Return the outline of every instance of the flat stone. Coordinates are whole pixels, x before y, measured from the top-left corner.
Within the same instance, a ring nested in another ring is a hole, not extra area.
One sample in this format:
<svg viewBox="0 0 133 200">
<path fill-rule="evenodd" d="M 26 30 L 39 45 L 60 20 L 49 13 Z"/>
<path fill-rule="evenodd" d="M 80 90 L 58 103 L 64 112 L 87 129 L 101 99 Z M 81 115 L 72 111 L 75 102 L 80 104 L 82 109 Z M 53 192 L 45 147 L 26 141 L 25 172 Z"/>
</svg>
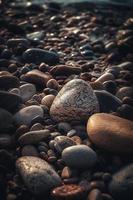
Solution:
<svg viewBox="0 0 133 200">
<path fill-rule="evenodd" d="M 50 131 L 45 129 L 46 130 L 43 130 L 31 131 L 24 134 L 20 137 L 18 141 L 19 141 L 20 145 L 35 144 L 39 143 L 41 141 L 46 139 L 50 135 Z"/>
<path fill-rule="evenodd" d="M 19 87 L 20 83 L 19 84 L 19 79 L 17 77 L 10 75 L 3 75 L 1 76 L 0 74 L 0 89 L 4 89 L 7 90 L 11 88 L 15 88 Z"/>
<path fill-rule="evenodd" d="M 12 114 L 7 111 L 4 109 L 0 108 L 0 131 L 4 131 L 5 132 L 9 130 L 13 125 L 13 118 Z"/>
<path fill-rule="evenodd" d="M 58 63 L 59 63 L 59 57 L 57 53 L 51 51 L 47 51 L 42 49 L 36 48 L 30 48 L 32 49 L 27 49 L 23 54 L 23 58 L 26 63 L 30 63 L 41 64 L 43 62 L 50 65 L 54 65 Z"/>
<path fill-rule="evenodd" d="M 30 40 L 39 40 L 43 38 L 44 36 L 44 31 L 37 31 L 27 34 L 27 38 Z"/>
<path fill-rule="evenodd" d="M 114 153 L 117 153 L 122 154 L 120 153 L 129 154 L 133 154 L 133 125 L 132 121 L 127 120 L 110 114 L 100 113 L 99 114 L 95 114 L 90 117 L 88 121 L 87 128 L 88 135 L 90 139 L 94 144 L 100 148 L 105 149 Z"/>
<path fill-rule="evenodd" d="M 97 156 L 95 152 L 89 147 L 85 145 L 78 145 L 74 146 L 68 147 L 62 152 L 62 158 L 63 160 L 67 165 L 68 166 L 72 168 L 79 169 L 87 169 L 95 165 L 97 161 Z"/>
<path fill-rule="evenodd" d="M 77 74 L 77 75 L 81 73 L 81 68 L 79 67 L 74 67 L 62 65 L 58 65 L 54 67 L 50 70 L 50 73 L 54 76 L 61 76 L 65 74 L 65 75 L 69 76 L 70 75 Z"/>
<path fill-rule="evenodd" d="M 86 82 L 82 80 L 78 79 L 74 79 L 74 80 L 68 82 L 60 91 L 54 100 L 50 109 L 50 114 L 52 118 L 56 121 L 62 121 L 81 120 L 85 120 L 94 113 L 99 112 L 99 104 L 96 96 L 93 91 L 93 90 L 90 85 Z"/>
<path fill-rule="evenodd" d="M 112 180 L 109 185 L 109 191 L 113 197 L 117 200 L 126 200 L 124 199 L 129 200 L 133 199 L 133 164 L 130 164 L 120 170 L 116 173 L 113 176 Z"/>
<path fill-rule="evenodd" d="M 49 193 L 51 190 L 52 189 L 60 185 L 61 185 L 61 180 L 59 176 L 51 166 L 45 161 L 39 158 L 30 156 L 26 156 L 19 158 L 16 162 L 16 166 L 25 184 L 28 188 L 33 194 L 38 195 Z"/>
<path fill-rule="evenodd" d="M 45 87 L 47 83 L 52 77 L 50 74 L 46 73 L 44 73 L 36 69 L 37 70 L 33 70 L 25 74 L 24 81 L 35 84 L 35 85 L 40 87 L 43 88 Z"/>
<path fill-rule="evenodd" d="M 12 112 L 13 111 L 22 103 L 22 98 L 18 95 L 10 93 L 11 92 L 0 91 L 0 107 Z"/>
<path fill-rule="evenodd" d="M 31 125 L 30 124 L 33 119 L 34 118 L 38 116 L 43 117 L 43 109 L 39 106 L 35 105 L 31 105 L 33 106 L 30 106 L 23 108 L 17 112 L 14 116 L 14 120 L 16 124 L 21 125 L 25 125 L 23 124 L 27 125 Z"/>
<path fill-rule="evenodd" d="M 26 47 L 28 47 L 30 43 L 27 39 L 23 38 L 11 38 L 13 39 L 9 39 L 7 42 L 7 46 L 11 48 L 15 48 L 17 45 L 21 44 L 25 46 Z"/>
<path fill-rule="evenodd" d="M 36 92 L 36 87 L 32 84 L 29 83 L 25 84 L 21 86 L 20 87 L 20 94 L 23 100 L 23 102 L 25 102 L 29 100 Z"/>
<path fill-rule="evenodd" d="M 112 111 L 116 111 L 118 107 L 122 105 L 122 104 L 121 100 L 112 94 L 104 90 L 95 90 L 95 93 L 97 97 L 99 104 L 100 108 L 100 112 L 109 113 Z"/>
</svg>

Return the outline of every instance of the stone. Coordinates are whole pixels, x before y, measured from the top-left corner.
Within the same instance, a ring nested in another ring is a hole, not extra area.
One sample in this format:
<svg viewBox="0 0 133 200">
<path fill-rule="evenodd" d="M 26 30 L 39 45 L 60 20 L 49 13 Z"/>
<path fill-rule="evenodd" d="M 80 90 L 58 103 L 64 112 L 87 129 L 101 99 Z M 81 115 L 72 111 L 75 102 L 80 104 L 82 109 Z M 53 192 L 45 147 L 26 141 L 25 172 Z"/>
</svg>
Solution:
<svg viewBox="0 0 133 200">
<path fill-rule="evenodd" d="M 115 153 L 122 154 L 133 154 L 133 122 L 126 119 L 120 118 L 120 117 L 109 114 L 103 113 L 98 113 L 100 114 L 95 114 L 90 117 L 87 124 L 87 129 L 88 135 L 91 141 L 98 147 L 109 151 Z"/>
<path fill-rule="evenodd" d="M 1 76 L 0 74 L 0 89 L 10 90 L 8 89 L 12 88 L 16 88 L 19 87 L 20 83 L 19 84 L 19 79 L 17 77 L 10 75 L 3 75 Z"/>
<path fill-rule="evenodd" d="M 4 91 L 0 91 L 0 107 L 4 109 L 10 111 L 8 112 L 12 112 L 19 107 L 19 105 L 22 103 L 22 99 L 19 95 L 13 94 L 9 92 Z"/>
<path fill-rule="evenodd" d="M 84 169 L 84 170 L 94 166 L 96 164 L 97 160 L 97 156 L 95 152 L 89 147 L 85 145 L 78 145 L 74 146 L 68 147 L 67 148 L 63 150 L 62 154 L 62 158 L 63 160 L 66 164 L 68 166 L 72 168 L 79 169 Z"/>
<path fill-rule="evenodd" d="M 106 81 L 103 83 L 103 87 L 104 85 L 105 90 L 114 95 L 115 95 L 117 89 L 117 85 L 116 85 L 115 81 L 109 80 L 110 81 Z"/>
<path fill-rule="evenodd" d="M 0 131 L 4 131 L 5 132 L 9 130 L 13 125 L 13 118 L 12 114 L 7 111 L 4 109 L 0 108 Z"/>
<path fill-rule="evenodd" d="M 94 94 L 93 90 L 89 84 L 82 80 L 78 79 L 74 79 L 74 80 L 69 81 L 60 91 L 54 100 L 50 109 L 50 114 L 52 118 L 56 121 L 62 121 L 81 120 L 85 120 L 91 115 L 94 113 L 99 112 L 99 104 L 95 94 Z"/>
<path fill-rule="evenodd" d="M 66 136 L 57 136 L 54 140 L 54 147 L 58 153 L 62 153 L 63 150 L 68 147 L 76 145 L 76 142 L 75 142 L 70 138 Z"/>
<path fill-rule="evenodd" d="M 48 95 L 47 95 L 44 97 L 43 98 L 41 101 L 41 104 L 44 105 L 45 105 L 49 108 L 50 108 L 55 98 L 55 96 L 51 94 L 50 94 Z"/>
<path fill-rule="evenodd" d="M 29 48 L 31 49 L 27 49 L 23 54 L 23 58 L 26 63 L 30 63 L 41 64 L 43 62 L 50 65 L 57 65 L 55 64 L 59 63 L 59 57 L 57 53 L 51 51 L 47 51 L 42 49 L 36 48 Z"/>
<path fill-rule="evenodd" d="M 37 31 L 27 34 L 27 38 L 30 40 L 41 40 L 44 36 L 44 31 Z"/>
<path fill-rule="evenodd" d="M 74 67 L 62 65 L 58 65 L 54 67 L 50 70 L 50 73 L 54 76 L 63 76 L 65 74 L 67 76 L 74 75 L 72 74 L 77 74 L 77 75 L 81 73 L 81 68 L 77 67 Z"/>
<path fill-rule="evenodd" d="M 38 116 L 43 117 L 43 109 L 39 106 L 35 105 L 31 105 L 33 106 L 30 106 L 23 108 L 17 112 L 14 116 L 14 120 L 16 124 L 21 125 L 30 125 L 31 122 L 33 118 L 37 117 Z"/>
<path fill-rule="evenodd" d="M 1 133 L 0 136 L 0 149 L 4 148 L 2 149 L 6 148 L 10 148 L 12 145 L 12 139 L 10 135 L 3 133 Z"/>
<path fill-rule="evenodd" d="M 13 169 L 14 165 L 14 160 L 13 155 L 6 150 L 4 149 L 0 149 L 0 166 L 2 166 L 8 170 L 9 170 L 9 171 Z"/>
<path fill-rule="evenodd" d="M 24 81 L 34 84 L 36 85 L 34 86 L 37 86 L 43 89 L 46 85 L 46 83 L 53 77 L 48 73 L 44 73 L 36 69 L 34 70 L 33 70 L 29 72 L 26 73 L 23 79 L 24 79 Z"/>
<path fill-rule="evenodd" d="M 20 45 L 20 44 L 26 47 L 28 47 L 30 43 L 27 39 L 23 38 L 11 38 L 13 39 L 9 39 L 7 42 L 7 46 L 10 48 L 16 48 L 16 46 Z"/>
<path fill-rule="evenodd" d="M 32 193 L 36 195 L 39 195 L 48 193 L 54 188 L 61 185 L 61 180 L 59 176 L 51 166 L 45 161 L 39 158 L 30 156 L 23 156 L 25 157 L 20 157 L 16 162 L 16 166 L 25 184 L 31 192 Z"/>
<path fill-rule="evenodd" d="M 19 141 L 20 145 L 35 144 L 36 144 L 43 140 L 47 139 L 50 134 L 50 131 L 45 129 L 46 130 L 42 130 L 32 131 L 28 132 L 19 137 L 18 143 Z"/>
<path fill-rule="evenodd" d="M 112 94 L 104 90 L 95 90 L 95 93 L 97 97 L 99 104 L 100 108 L 100 112 L 109 113 L 112 111 L 116 111 L 118 107 L 122 105 L 122 104 L 121 100 Z"/>
<path fill-rule="evenodd" d="M 113 74 L 109 73 L 106 73 L 102 75 L 95 81 L 97 81 L 102 83 L 109 80 L 114 80 L 114 78 Z"/>
<path fill-rule="evenodd" d="M 38 153 L 36 148 L 32 145 L 25 145 L 21 150 L 21 155 L 24 156 L 32 156 L 39 157 L 39 153 Z"/>
<path fill-rule="evenodd" d="M 87 200 L 103 200 L 101 191 L 98 189 L 94 189 L 92 190 L 91 190 L 88 196 Z"/>
<path fill-rule="evenodd" d="M 129 97 L 133 98 L 133 87 L 123 87 L 119 89 L 116 94 L 117 97 L 122 100 L 124 97 Z"/>
<path fill-rule="evenodd" d="M 128 165 L 121 169 L 113 175 L 112 180 L 109 185 L 109 191 L 114 198 L 114 199 L 118 200 L 122 199 L 120 200 L 129 200 L 133 199 L 133 189 L 132 191 L 133 185 L 133 165 L 132 163 Z"/>
<path fill-rule="evenodd" d="M 36 87 L 32 84 L 28 83 L 26 84 L 25 84 L 21 86 L 20 87 L 20 94 L 23 100 L 23 102 L 25 102 L 29 100 L 35 93 L 36 95 Z"/>
</svg>

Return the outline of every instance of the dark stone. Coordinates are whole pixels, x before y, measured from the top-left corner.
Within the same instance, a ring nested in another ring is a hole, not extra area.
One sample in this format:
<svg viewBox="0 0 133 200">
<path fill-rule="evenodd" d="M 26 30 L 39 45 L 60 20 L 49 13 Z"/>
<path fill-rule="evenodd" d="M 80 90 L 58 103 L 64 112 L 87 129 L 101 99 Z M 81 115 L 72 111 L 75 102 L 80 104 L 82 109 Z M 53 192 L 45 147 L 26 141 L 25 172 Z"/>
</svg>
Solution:
<svg viewBox="0 0 133 200">
<path fill-rule="evenodd" d="M 122 106 L 117 109 L 117 114 L 118 112 L 119 116 L 130 120 L 133 120 L 133 107 L 127 104 L 123 104 Z"/>
<path fill-rule="evenodd" d="M 1 108 L 0 109 L 0 131 L 4 131 L 5 132 L 9 130 L 12 126 L 13 122 L 13 116 L 7 111 Z"/>
<path fill-rule="evenodd" d="M 117 86 L 115 82 L 111 80 L 107 81 L 106 80 L 103 84 L 104 87 L 106 91 L 110 92 L 111 94 L 115 94 L 116 92 Z"/>
<path fill-rule="evenodd" d="M 133 164 L 131 164 L 127 166 L 122 169 L 113 175 L 113 178 L 109 185 L 109 190 L 112 196 L 117 200 L 129 200 L 133 199 Z"/>
<path fill-rule="evenodd" d="M 0 165 L 4 167 L 8 170 L 12 170 L 14 166 L 14 159 L 12 155 L 6 150 L 2 149 L 0 149 Z"/>
<path fill-rule="evenodd" d="M 54 52 L 52 52 L 37 48 L 33 48 L 26 50 L 23 54 L 23 58 L 25 62 L 29 63 L 42 64 L 40 63 L 44 62 L 50 65 L 54 65 L 58 63 L 59 63 L 59 58 L 58 54 L 57 54 Z"/>
<path fill-rule="evenodd" d="M 3 89 L 7 90 L 11 88 L 15 88 L 19 87 L 19 79 L 17 77 L 9 75 L 2 75 L 4 76 L 0 76 L 0 89 Z"/>
<path fill-rule="evenodd" d="M 119 106 L 121 106 L 122 103 L 121 100 L 116 97 L 110 93 L 106 91 L 102 90 L 101 91 L 99 90 L 95 90 L 95 93 L 98 99 L 98 100 L 100 107 L 100 112 L 110 113 L 108 112 L 112 111 L 116 111 Z"/>
<path fill-rule="evenodd" d="M 19 96 L 18 95 L 3 91 L 0 91 L 0 107 L 12 112 L 16 110 L 18 106 L 22 103 L 22 98 Z"/>
</svg>

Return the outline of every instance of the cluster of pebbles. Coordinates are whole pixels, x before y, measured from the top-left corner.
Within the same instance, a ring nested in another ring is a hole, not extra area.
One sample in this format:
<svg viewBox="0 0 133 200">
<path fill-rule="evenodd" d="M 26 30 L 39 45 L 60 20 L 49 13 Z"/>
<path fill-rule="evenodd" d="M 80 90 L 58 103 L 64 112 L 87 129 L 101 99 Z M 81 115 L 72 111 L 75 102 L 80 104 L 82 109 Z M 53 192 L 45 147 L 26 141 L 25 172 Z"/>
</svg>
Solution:
<svg viewBox="0 0 133 200">
<path fill-rule="evenodd" d="M 46 7 L 32 4 L 25 6 L 13 6 L 1 5 L 0 17 L 0 200 L 133 200 L 133 194 L 133 109 L 133 21 L 131 8 L 115 7 L 98 7 L 91 4 L 84 9 L 80 9 L 72 7 L 67 7 L 61 8 L 58 4 L 52 3 Z"/>
</svg>

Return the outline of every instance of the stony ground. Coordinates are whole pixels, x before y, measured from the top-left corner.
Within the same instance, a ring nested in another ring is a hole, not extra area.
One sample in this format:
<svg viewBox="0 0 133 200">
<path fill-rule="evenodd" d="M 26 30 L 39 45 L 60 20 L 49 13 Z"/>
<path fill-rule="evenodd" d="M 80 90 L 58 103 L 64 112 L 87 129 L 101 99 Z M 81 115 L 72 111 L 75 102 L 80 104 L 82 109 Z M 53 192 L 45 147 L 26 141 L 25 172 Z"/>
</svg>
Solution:
<svg viewBox="0 0 133 200">
<path fill-rule="evenodd" d="M 133 42 L 133 27 L 132 8 L 128 7 L 109 7 L 95 6 L 94 4 L 80 5 L 76 8 L 72 6 L 62 8 L 57 4 L 50 4 L 44 7 L 43 6 L 31 4 L 24 7 L 18 6 L 1 5 L 0 14 L 0 200 L 48 200 L 52 199 L 67 200 L 133 200 L 133 162 L 132 158 L 133 152 Z"/>
</svg>

